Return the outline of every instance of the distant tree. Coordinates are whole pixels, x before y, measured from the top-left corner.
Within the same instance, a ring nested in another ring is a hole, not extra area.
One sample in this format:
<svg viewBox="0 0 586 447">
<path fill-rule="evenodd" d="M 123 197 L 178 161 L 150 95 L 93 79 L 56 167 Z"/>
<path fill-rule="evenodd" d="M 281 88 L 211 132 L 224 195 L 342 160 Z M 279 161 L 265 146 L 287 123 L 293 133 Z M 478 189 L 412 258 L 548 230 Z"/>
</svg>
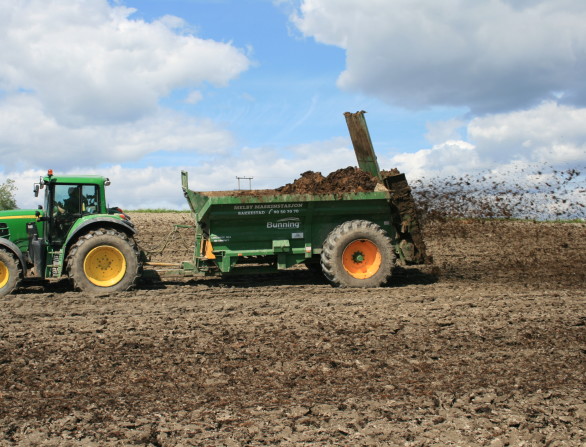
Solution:
<svg viewBox="0 0 586 447">
<path fill-rule="evenodd" d="M 14 192 L 17 188 L 14 184 L 14 180 L 10 179 L 7 179 L 6 182 L 0 185 L 0 210 L 8 210 L 17 209 L 16 201 L 14 196 Z"/>
</svg>

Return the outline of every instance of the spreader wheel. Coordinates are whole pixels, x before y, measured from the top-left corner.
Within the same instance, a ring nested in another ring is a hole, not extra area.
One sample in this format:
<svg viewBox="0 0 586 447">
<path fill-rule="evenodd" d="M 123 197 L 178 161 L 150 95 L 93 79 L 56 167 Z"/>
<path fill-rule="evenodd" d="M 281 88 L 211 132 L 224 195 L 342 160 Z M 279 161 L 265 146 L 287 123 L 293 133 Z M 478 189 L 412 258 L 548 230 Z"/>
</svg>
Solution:
<svg viewBox="0 0 586 447">
<path fill-rule="evenodd" d="M 112 229 L 100 229 L 91 231 L 79 238 L 71 248 L 67 260 L 68 273 L 76 288 L 84 291 L 99 292 L 113 292 L 129 289 L 134 285 L 139 275 L 140 266 L 139 259 L 139 252 L 135 242 L 125 234 Z"/>
<path fill-rule="evenodd" d="M 11 293 L 18 285 L 21 279 L 22 274 L 21 272 L 21 268 L 16 258 L 10 253 L 4 249 L 0 249 L 0 296 L 4 296 Z"/>
<path fill-rule="evenodd" d="M 375 223 L 363 220 L 352 220 L 338 226 L 329 234 L 324 243 L 321 258 L 321 264 L 325 276 L 334 286 L 349 287 L 379 287 L 387 281 L 395 262 L 395 255 L 391 241 L 385 230 Z"/>
</svg>

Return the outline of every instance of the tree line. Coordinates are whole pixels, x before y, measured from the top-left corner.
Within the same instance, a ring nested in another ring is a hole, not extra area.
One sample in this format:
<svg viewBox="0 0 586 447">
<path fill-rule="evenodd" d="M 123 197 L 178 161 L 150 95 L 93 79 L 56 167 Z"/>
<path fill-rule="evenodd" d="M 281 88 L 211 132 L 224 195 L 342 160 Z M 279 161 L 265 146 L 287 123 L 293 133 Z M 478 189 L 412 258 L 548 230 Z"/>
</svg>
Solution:
<svg viewBox="0 0 586 447">
<path fill-rule="evenodd" d="M 17 209 L 17 206 L 14 194 L 17 188 L 14 184 L 14 180 L 8 178 L 5 182 L 0 185 L 0 210 L 8 210 Z"/>
</svg>

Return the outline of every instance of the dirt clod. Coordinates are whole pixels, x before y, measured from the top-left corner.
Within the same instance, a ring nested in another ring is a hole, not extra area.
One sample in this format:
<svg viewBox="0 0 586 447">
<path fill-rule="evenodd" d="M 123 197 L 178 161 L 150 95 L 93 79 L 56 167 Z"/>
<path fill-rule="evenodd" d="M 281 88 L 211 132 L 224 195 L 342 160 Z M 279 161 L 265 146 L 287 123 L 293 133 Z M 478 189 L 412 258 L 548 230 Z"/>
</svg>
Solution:
<svg viewBox="0 0 586 447">
<path fill-rule="evenodd" d="M 332 172 L 326 177 L 318 172 L 309 171 L 302 173 L 300 177 L 293 182 L 282 187 L 276 189 L 276 191 L 282 194 L 337 194 L 359 192 L 373 192 L 378 182 L 372 175 L 355 167 L 348 167 Z"/>
</svg>

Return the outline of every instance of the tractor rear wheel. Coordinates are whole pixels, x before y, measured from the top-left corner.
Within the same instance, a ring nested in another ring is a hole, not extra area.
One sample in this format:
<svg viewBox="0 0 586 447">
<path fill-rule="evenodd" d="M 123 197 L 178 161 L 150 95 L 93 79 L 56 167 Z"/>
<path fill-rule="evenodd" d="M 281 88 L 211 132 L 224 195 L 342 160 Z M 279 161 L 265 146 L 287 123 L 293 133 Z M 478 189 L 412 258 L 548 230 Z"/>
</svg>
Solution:
<svg viewBox="0 0 586 447">
<path fill-rule="evenodd" d="M 385 230 L 373 222 L 362 220 L 354 220 L 343 223 L 332 230 L 325 240 L 321 257 L 321 264 L 325 276 L 333 285 L 343 287 L 378 287 L 387 282 L 395 262 L 395 255 L 391 241 Z"/>
<path fill-rule="evenodd" d="M 0 296 L 4 296 L 12 292 L 17 287 L 20 282 L 22 274 L 21 268 L 16 258 L 6 250 L 0 249 Z"/>
<path fill-rule="evenodd" d="M 139 275 L 140 267 L 138 247 L 132 238 L 128 237 L 125 233 L 114 230 L 101 228 L 101 229 L 91 231 L 79 238 L 70 249 L 67 259 L 67 268 L 69 276 L 73 281 L 75 287 L 83 291 L 96 292 L 113 292 L 127 290 L 135 285 Z"/>
</svg>

